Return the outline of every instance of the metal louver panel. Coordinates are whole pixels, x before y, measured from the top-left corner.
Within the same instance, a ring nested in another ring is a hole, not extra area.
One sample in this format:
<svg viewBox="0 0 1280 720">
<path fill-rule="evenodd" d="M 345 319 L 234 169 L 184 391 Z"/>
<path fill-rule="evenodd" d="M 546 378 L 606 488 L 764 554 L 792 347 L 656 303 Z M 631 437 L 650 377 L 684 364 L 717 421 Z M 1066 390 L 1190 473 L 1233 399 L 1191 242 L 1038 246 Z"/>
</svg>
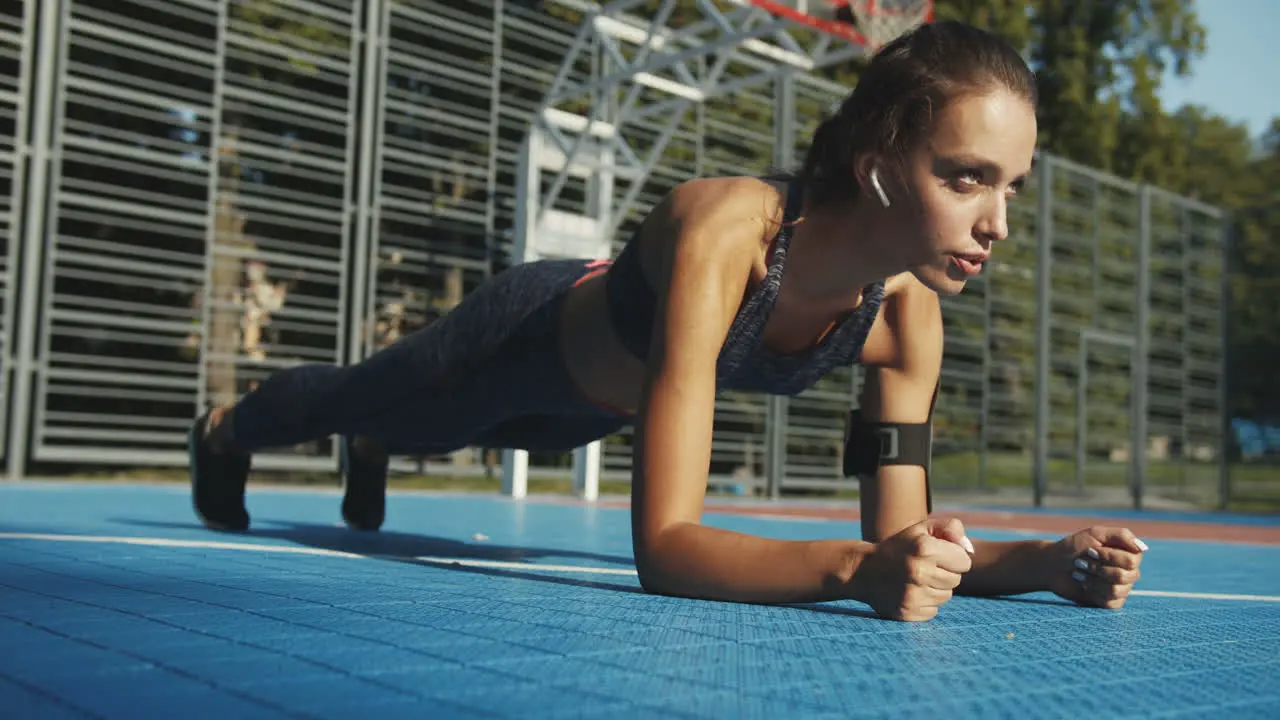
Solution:
<svg viewBox="0 0 1280 720">
<path fill-rule="evenodd" d="M 352 46 L 356 35 L 350 3 L 77 0 L 63 4 L 52 176 L 41 344 L 34 454 L 37 459 L 107 458 L 168 464 L 183 453 L 186 429 L 203 402 L 227 403 L 274 369 L 305 361 L 339 362 L 343 349 L 342 306 L 346 262 L 353 101 Z"/>
<path fill-rule="evenodd" d="M 6 450 L 9 434 L 10 370 L 14 365 L 14 337 L 18 267 L 17 260 L 21 242 L 20 210 L 24 203 L 29 99 L 31 95 L 32 52 L 35 37 L 38 0 L 23 0 L 0 7 L 0 369 L 0 447 Z"/>
</svg>

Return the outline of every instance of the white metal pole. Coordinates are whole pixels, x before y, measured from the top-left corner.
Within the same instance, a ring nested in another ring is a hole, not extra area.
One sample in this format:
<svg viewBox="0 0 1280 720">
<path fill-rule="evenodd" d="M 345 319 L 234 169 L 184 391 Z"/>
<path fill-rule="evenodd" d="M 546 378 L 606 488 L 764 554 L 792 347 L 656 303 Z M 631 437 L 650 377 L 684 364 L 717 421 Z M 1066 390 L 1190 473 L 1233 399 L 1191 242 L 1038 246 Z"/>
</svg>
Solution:
<svg viewBox="0 0 1280 720">
<path fill-rule="evenodd" d="M 40 8 L 39 29 L 39 57 L 32 56 L 37 71 L 35 75 L 28 201 L 23 211 L 25 218 L 22 246 L 21 297 L 18 306 L 18 327 L 10 437 L 7 452 L 7 469 L 10 480 L 20 480 L 26 471 L 27 445 L 32 421 L 30 407 L 35 368 L 36 325 L 39 319 L 37 312 L 40 286 L 40 270 L 44 259 L 47 185 L 50 157 L 51 131 L 55 89 L 55 60 L 60 54 L 56 51 L 58 40 L 58 22 L 62 9 L 62 0 L 44 0 L 36 4 Z"/>
</svg>

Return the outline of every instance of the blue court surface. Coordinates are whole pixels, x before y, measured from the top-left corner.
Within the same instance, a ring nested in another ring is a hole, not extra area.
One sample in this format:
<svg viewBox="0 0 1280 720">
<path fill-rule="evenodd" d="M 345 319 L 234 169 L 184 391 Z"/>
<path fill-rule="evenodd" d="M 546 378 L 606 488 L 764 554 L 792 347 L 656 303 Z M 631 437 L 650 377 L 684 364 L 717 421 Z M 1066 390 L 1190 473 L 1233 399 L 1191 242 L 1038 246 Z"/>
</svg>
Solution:
<svg viewBox="0 0 1280 720">
<path fill-rule="evenodd" d="M 961 718 L 1280 717 L 1280 545 L 1152 539 L 1138 590 L 1122 611 L 1084 609 L 1041 594 L 1008 599 L 955 598 L 931 623 L 884 622 L 854 602 L 804 606 L 759 606 L 658 597 L 641 592 L 633 570 L 626 508 L 483 495 L 393 494 L 384 532 L 359 535 L 339 526 L 337 492 L 250 488 L 251 531 L 241 534 L 210 533 L 198 524 L 183 486 L 31 482 L 0 487 L 0 718 L 452 718 L 489 717 Z M 707 513 L 708 524 L 782 538 L 857 537 L 856 522 Z M 971 535 L 992 540 L 1027 536 L 972 526 Z"/>
</svg>

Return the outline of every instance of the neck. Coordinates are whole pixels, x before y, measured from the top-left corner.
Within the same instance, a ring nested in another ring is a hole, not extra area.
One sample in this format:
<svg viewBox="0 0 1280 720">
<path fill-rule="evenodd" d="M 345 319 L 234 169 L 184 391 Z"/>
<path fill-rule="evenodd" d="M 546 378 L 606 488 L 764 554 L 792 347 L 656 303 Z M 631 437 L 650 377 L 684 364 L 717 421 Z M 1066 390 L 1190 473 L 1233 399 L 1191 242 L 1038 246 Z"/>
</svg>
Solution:
<svg viewBox="0 0 1280 720">
<path fill-rule="evenodd" d="M 847 303 L 850 297 L 859 297 L 860 291 L 868 285 L 903 271 L 877 240 L 885 235 L 878 229 L 883 223 L 882 215 L 863 200 L 846 209 L 837 207 L 813 207 L 806 204 L 802 221 L 795 229 L 788 261 L 789 269 L 799 280 L 793 284 L 794 294 L 807 301 L 822 304 Z"/>
</svg>

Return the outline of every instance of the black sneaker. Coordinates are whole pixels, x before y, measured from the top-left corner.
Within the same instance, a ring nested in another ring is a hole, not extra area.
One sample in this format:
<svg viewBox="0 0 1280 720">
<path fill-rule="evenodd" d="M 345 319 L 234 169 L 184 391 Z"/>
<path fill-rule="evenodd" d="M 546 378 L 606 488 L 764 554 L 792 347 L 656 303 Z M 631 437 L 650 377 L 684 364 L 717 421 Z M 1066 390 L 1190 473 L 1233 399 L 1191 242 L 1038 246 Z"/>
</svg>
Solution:
<svg viewBox="0 0 1280 720">
<path fill-rule="evenodd" d="M 340 470 L 343 482 L 344 495 L 341 507 L 342 516 L 349 528 L 361 531 L 378 531 L 384 521 L 388 468 L 387 461 L 377 462 L 370 460 L 352 448 L 353 438 L 342 435 L 340 442 Z"/>
<path fill-rule="evenodd" d="M 189 433 L 189 457 L 193 504 L 196 513 L 207 528 L 228 531 L 243 531 L 249 527 L 250 519 L 245 507 L 245 490 L 252 457 L 246 454 L 212 452 L 206 440 L 209 415 L 205 414 L 194 423 Z"/>
</svg>

